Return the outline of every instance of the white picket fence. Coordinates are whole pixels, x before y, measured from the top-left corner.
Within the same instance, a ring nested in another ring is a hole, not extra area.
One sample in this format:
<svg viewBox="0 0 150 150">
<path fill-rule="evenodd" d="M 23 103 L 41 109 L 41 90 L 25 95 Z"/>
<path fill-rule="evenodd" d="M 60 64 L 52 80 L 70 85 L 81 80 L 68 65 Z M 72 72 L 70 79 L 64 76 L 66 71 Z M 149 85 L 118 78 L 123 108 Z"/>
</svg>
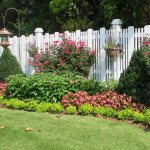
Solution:
<svg viewBox="0 0 150 150">
<path fill-rule="evenodd" d="M 141 45 L 141 41 L 146 34 L 150 34 L 150 25 L 147 25 L 142 28 L 135 28 L 132 26 L 130 26 L 126 29 L 122 29 L 121 26 L 121 21 L 118 19 L 116 19 L 112 21 L 112 28 L 108 30 L 105 29 L 107 28 L 100 28 L 100 30 L 96 30 L 88 29 L 87 31 L 83 31 L 77 30 L 74 32 L 70 32 L 66 31 L 65 34 L 66 33 L 68 37 L 75 41 L 82 41 L 86 43 L 88 47 L 89 47 L 93 50 L 96 50 L 96 61 L 94 65 L 91 69 L 89 77 L 92 78 L 99 80 L 105 80 L 109 79 L 113 77 L 114 79 L 118 80 L 122 71 L 126 69 L 130 61 L 133 51 L 138 49 Z M 35 35 L 31 34 L 31 35 L 27 37 L 23 35 L 19 38 L 15 36 L 9 39 L 9 41 L 11 44 L 9 47 L 13 55 L 14 55 L 18 58 L 17 59 L 21 65 L 23 72 L 27 74 L 32 74 L 33 69 L 28 63 L 29 55 L 27 51 L 28 47 L 29 47 L 29 43 L 36 43 L 36 46 L 40 48 L 45 49 L 45 44 L 48 43 L 50 44 L 48 45 L 52 45 L 54 41 L 61 40 L 61 38 L 59 32 L 55 32 L 54 34 L 45 33 L 44 35 L 42 28 L 37 28 L 35 31 Z M 105 52 L 104 47 L 107 41 L 108 37 L 112 35 L 112 33 L 115 42 L 120 44 L 122 48 L 124 53 L 117 57 L 113 58 L 108 57 Z M 0 56 L 2 53 L 2 48 L 0 48 Z"/>
</svg>

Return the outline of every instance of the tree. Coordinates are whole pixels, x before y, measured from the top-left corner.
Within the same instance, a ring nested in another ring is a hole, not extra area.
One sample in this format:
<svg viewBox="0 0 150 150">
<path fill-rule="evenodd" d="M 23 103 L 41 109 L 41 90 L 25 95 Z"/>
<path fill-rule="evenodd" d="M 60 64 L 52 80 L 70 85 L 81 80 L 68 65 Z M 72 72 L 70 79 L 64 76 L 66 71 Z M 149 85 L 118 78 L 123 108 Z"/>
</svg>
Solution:
<svg viewBox="0 0 150 150">
<path fill-rule="evenodd" d="M 4 49 L 1 57 L 0 58 L 0 81 L 5 81 L 6 78 L 10 75 L 14 74 L 18 74 L 22 73 L 22 71 L 20 66 L 15 56 L 12 55 L 9 49 L 5 48 L 7 49 Z"/>
</svg>

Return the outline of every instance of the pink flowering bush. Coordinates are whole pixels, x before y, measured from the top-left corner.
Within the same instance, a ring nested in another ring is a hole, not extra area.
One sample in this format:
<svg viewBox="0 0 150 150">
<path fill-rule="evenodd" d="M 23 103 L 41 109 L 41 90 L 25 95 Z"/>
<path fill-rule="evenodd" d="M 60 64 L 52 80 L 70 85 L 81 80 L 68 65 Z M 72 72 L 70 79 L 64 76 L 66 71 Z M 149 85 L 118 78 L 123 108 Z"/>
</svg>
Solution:
<svg viewBox="0 0 150 150">
<path fill-rule="evenodd" d="M 88 76 L 90 69 L 93 64 L 95 60 L 95 56 L 96 52 L 95 50 L 89 50 L 91 49 L 87 47 L 84 42 L 75 42 L 70 39 L 68 39 L 64 37 L 62 37 L 62 42 L 56 41 L 54 42 L 53 46 L 51 46 L 49 47 L 48 43 L 46 43 L 46 47 L 44 51 L 41 51 L 41 53 L 37 53 L 34 57 L 34 59 L 30 59 L 28 63 L 35 67 L 37 72 L 54 72 L 67 70 L 84 76 Z"/>
<path fill-rule="evenodd" d="M 145 107 L 143 106 L 145 105 L 132 102 L 132 98 L 127 96 L 124 94 L 119 94 L 112 91 L 106 91 L 100 94 L 92 95 L 92 96 L 87 94 L 89 93 L 80 91 L 74 94 L 72 93 L 69 93 L 62 97 L 61 104 L 65 107 L 72 106 L 76 106 L 77 110 L 81 105 L 85 104 L 89 104 L 95 107 L 97 106 L 108 107 L 112 108 L 116 110 L 120 110 L 124 109 L 129 108 L 133 110 L 137 110 L 140 111 Z"/>
</svg>

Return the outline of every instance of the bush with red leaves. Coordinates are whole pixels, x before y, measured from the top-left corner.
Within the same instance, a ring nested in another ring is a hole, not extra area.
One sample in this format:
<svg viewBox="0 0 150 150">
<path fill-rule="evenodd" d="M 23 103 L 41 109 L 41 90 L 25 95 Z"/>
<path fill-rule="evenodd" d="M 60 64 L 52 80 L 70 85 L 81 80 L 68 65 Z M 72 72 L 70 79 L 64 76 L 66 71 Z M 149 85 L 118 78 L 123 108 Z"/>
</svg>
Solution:
<svg viewBox="0 0 150 150">
<path fill-rule="evenodd" d="M 72 106 L 76 106 L 77 110 L 82 104 L 91 104 L 93 106 L 97 106 L 110 107 L 116 110 L 120 110 L 124 109 L 129 108 L 133 110 L 135 110 L 142 111 L 140 110 L 144 109 L 144 105 L 142 104 L 132 102 L 132 98 L 127 96 L 124 94 L 119 94 L 112 91 L 106 91 L 100 94 L 92 95 L 92 96 L 87 94 L 89 93 L 80 91 L 76 93 L 75 94 L 71 93 L 66 94 L 62 99 L 61 102 L 64 107 Z"/>
<path fill-rule="evenodd" d="M 6 83 L 0 81 L 0 96 L 2 96 L 4 94 L 5 88 Z"/>
</svg>

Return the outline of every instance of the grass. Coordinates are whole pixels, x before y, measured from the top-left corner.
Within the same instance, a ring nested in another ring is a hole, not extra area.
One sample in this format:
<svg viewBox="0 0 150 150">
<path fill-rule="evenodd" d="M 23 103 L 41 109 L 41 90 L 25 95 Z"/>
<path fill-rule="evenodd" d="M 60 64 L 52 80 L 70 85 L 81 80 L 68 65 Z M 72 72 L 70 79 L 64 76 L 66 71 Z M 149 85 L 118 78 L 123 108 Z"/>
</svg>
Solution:
<svg viewBox="0 0 150 150">
<path fill-rule="evenodd" d="M 40 113 L 20 111 L 10 110 L 0 108 L 0 126 L 5 126 L 5 128 L 0 130 L 0 150 L 150 150 L 150 133 L 143 130 L 132 125 L 124 123 L 125 122 L 114 121 L 97 118 L 86 116 L 87 117 L 77 116 L 62 115 L 59 119 L 58 115 L 56 115 L 45 113 Z M 25 132 L 25 128 L 30 127 L 33 129 L 31 132 Z"/>
</svg>

